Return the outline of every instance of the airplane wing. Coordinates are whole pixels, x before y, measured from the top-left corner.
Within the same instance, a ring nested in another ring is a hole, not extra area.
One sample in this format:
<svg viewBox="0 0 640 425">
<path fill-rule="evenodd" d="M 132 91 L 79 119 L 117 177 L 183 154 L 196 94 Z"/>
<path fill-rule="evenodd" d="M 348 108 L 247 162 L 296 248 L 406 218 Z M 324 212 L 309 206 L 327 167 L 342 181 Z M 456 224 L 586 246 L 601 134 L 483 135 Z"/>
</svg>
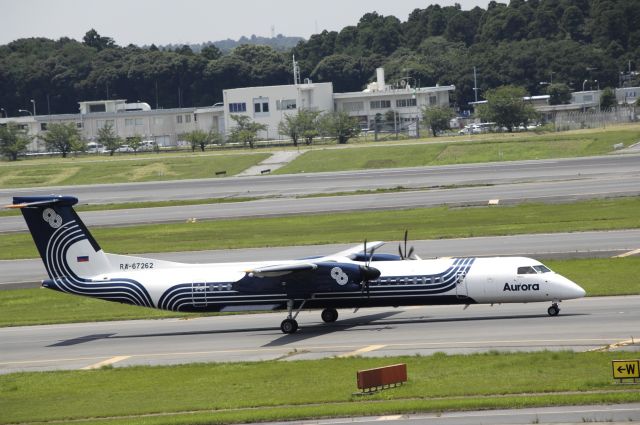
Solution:
<svg viewBox="0 0 640 425">
<path fill-rule="evenodd" d="M 355 246 L 346 250 L 341 251 L 332 255 L 326 257 L 350 257 L 357 254 L 364 253 L 364 243 Z M 371 251 L 372 249 L 376 249 L 385 244 L 385 241 L 373 241 L 366 244 L 367 251 Z"/>
<path fill-rule="evenodd" d="M 294 263 L 288 263 L 268 266 L 256 268 L 251 270 L 247 270 L 246 272 L 254 276 L 259 277 L 272 277 L 281 276 L 293 273 L 304 271 L 314 270 L 318 268 L 317 264 L 311 263 L 305 263 L 298 262 Z"/>
</svg>

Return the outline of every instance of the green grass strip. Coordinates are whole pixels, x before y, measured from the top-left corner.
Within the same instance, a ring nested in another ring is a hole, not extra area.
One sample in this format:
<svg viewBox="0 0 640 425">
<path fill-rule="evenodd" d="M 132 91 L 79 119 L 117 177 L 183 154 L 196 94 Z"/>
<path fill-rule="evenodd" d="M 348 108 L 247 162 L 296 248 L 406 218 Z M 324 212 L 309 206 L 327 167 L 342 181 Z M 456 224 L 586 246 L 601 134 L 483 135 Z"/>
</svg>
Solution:
<svg viewBox="0 0 640 425">
<path fill-rule="evenodd" d="M 612 381 L 610 360 L 620 357 L 619 353 L 596 352 L 588 353 L 557 352 L 517 353 L 488 352 L 484 354 L 415 356 L 411 357 L 327 359 L 306 361 L 192 364 L 176 366 L 113 368 L 89 371 L 64 371 L 33 373 L 17 373 L 0 376 L 0 423 L 87 419 L 89 423 L 100 423 L 99 418 L 149 414 L 183 413 L 176 417 L 169 416 L 139 419 L 137 423 L 219 423 L 337 416 L 489 408 L 510 408 L 530 406 L 640 401 L 640 391 L 617 385 Z M 399 362 L 408 363 L 409 383 L 365 398 L 355 396 L 355 371 Z M 122 418 L 119 423 L 134 423 L 131 418 Z"/>
<path fill-rule="evenodd" d="M 612 152 L 614 143 L 622 143 L 627 146 L 639 141 L 638 131 L 640 126 L 619 126 L 608 129 L 586 130 L 570 132 L 539 134 L 533 133 L 503 134 L 492 134 L 469 138 L 445 139 L 438 143 L 438 139 L 429 139 L 432 143 L 412 144 L 392 146 L 385 145 L 379 146 L 360 146 L 341 149 L 320 149 L 307 152 L 274 173 L 279 174 L 305 173 L 420 166 L 522 160 L 560 158 L 600 155 Z"/>
<path fill-rule="evenodd" d="M 91 231 L 106 252 L 133 253 L 201 250 L 357 242 L 364 240 L 397 240 L 401 238 L 403 229 L 408 229 L 412 239 L 430 239 L 521 234 L 640 228 L 640 197 L 592 200 L 563 204 L 522 204 L 511 206 L 500 206 L 465 208 L 436 207 L 402 210 L 338 213 L 281 217 L 222 220 L 133 226 L 117 228 L 96 228 Z M 0 259 L 34 258 L 38 255 L 30 236 L 25 233 L 0 235 Z"/>
<path fill-rule="evenodd" d="M 267 153 L 255 153 L 251 154 L 217 155 L 184 154 L 175 156 L 161 155 L 151 155 L 140 157 L 117 157 L 92 161 L 69 159 L 22 161 L 15 163 L 3 163 L 0 167 L 0 188 L 15 188 L 60 185 L 76 185 L 118 183 L 207 178 L 220 177 L 216 173 L 226 171 L 226 175 L 234 175 L 262 161 L 271 155 Z"/>
<path fill-rule="evenodd" d="M 11 326 L 115 320 L 150 319 L 176 317 L 197 317 L 207 314 L 181 313 L 171 312 L 133 306 L 66 294 L 41 288 L 0 291 L 0 327 Z M 640 294 L 640 261 L 640 257 L 626 257 L 628 258 L 555 260 L 545 262 L 552 269 L 578 283 L 587 291 L 587 296 L 603 296 Z"/>
</svg>

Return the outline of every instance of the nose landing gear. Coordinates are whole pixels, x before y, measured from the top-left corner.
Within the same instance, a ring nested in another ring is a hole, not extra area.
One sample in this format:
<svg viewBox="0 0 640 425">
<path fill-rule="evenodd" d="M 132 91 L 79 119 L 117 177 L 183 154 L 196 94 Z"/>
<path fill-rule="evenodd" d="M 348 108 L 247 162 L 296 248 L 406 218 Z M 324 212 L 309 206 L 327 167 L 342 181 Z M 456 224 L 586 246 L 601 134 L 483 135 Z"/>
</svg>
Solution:
<svg viewBox="0 0 640 425">
<path fill-rule="evenodd" d="M 287 301 L 288 315 L 286 319 L 281 322 L 281 331 L 286 334 L 291 334 L 295 333 L 298 329 L 298 323 L 295 319 L 306 303 L 306 299 L 302 301 L 300 306 L 294 314 L 293 312 L 294 302 L 293 298 Z"/>
<path fill-rule="evenodd" d="M 557 303 L 554 302 L 548 309 L 547 311 L 549 316 L 556 316 L 559 314 L 560 310 Z"/>
</svg>

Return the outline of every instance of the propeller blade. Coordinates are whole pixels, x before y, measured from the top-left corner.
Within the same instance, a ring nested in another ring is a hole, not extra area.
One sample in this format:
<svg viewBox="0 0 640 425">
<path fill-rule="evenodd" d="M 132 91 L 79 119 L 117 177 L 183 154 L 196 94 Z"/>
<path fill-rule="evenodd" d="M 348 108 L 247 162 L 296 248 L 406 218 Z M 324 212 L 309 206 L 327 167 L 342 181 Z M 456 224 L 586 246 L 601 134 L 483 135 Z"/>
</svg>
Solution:
<svg viewBox="0 0 640 425">
<path fill-rule="evenodd" d="M 412 246 L 409 250 L 409 252 L 407 256 L 408 259 L 413 259 L 414 247 Z"/>
<path fill-rule="evenodd" d="M 409 255 L 407 255 L 407 251 L 408 235 L 408 229 L 405 229 L 404 238 L 404 250 L 405 258 L 409 258 Z"/>
</svg>

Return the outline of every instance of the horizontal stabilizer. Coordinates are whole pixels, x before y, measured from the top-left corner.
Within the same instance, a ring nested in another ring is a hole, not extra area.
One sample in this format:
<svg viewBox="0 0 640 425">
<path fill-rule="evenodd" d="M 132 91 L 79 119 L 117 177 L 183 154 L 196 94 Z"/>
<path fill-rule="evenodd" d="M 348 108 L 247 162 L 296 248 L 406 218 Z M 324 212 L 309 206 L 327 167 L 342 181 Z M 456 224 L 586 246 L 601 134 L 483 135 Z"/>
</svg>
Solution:
<svg viewBox="0 0 640 425">
<path fill-rule="evenodd" d="M 71 206 L 77 204 L 78 200 L 77 198 L 70 196 L 49 195 L 47 196 L 37 196 L 15 197 L 13 199 L 13 204 L 5 206 L 5 208 L 21 208 L 40 207 L 50 205 Z"/>
</svg>

